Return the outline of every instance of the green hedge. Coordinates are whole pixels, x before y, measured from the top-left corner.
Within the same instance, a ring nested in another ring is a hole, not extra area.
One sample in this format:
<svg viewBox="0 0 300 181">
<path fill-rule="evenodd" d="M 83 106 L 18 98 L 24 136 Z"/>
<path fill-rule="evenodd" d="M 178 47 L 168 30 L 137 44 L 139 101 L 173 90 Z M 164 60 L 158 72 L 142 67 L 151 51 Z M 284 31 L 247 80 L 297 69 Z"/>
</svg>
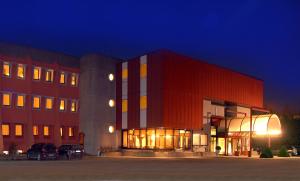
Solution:
<svg viewBox="0 0 300 181">
<path fill-rule="evenodd" d="M 269 148 L 264 148 L 262 151 L 261 156 L 260 154 L 260 158 L 273 158 L 273 154 L 271 149 Z"/>
<path fill-rule="evenodd" d="M 285 148 L 287 147 L 281 147 L 281 148 L 278 154 L 278 157 L 289 157 L 290 156 L 287 149 Z"/>
</svg>

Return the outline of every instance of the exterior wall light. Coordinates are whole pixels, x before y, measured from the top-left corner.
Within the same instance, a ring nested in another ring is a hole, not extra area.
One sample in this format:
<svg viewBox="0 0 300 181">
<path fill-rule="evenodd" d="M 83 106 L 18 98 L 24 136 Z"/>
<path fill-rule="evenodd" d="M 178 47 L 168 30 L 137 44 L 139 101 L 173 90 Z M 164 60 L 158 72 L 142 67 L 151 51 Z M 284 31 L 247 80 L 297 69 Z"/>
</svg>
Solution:
<svg viewBox="0 0 300 181">
<path fill-rule="evenodd" d="M 108 76 L 109 81 L 111 81 L 111 83 L 114 79 L 114 74 L 110 73 Z"/>
<path fill-rule="evenodd" d="M 109 126 L 108 130 L 110 134 L 111 133 L 114 133 L 115 129 L 114 126 Z"/>
<path fill-rule="evenodd" d="M 110 99 L 108 104 L 109 104 L 110 107 L 114 107 L 115 105 L 115 101 L 112 99 Z"/>
</svg>

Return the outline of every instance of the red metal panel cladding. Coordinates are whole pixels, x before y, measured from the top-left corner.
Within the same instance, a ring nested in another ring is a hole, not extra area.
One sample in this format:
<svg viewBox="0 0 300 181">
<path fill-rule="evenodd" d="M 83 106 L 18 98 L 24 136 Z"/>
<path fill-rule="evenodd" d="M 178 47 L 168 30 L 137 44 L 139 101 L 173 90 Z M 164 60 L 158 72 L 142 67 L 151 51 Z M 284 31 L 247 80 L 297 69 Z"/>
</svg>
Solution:
<svg viewBox="0 0 300 181">
<path fill-rule="evenodd" d="M 130 129 L 139 128 L 140 126 L 140 67 L 139 58 L 137 58 L 132 61 L 128 61 L 128 128 Z"/>
</svg>

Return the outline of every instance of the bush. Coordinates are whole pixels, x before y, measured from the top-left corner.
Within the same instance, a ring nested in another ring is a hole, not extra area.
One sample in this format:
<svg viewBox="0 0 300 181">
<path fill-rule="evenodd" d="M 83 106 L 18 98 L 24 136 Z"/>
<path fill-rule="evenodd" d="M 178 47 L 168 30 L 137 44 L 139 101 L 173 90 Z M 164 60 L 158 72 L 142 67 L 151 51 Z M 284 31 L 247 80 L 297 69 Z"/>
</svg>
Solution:
<svg viewBox="0 0 300 181">
<path fill-rule="evenodd" d="M 279 152 L 278 157 L 289 157 L 290 156 L 287 149 L 285 148 L 287 147 L 281 147 L 280 151 Z"/>
<path fill-rule="evenodd" d="M 260 154 L 260 158 L 273 158 L 273 154 L 271 149 L 269 148 L 264 148 L 262 151 L 261 156 Z"/>
</svg>

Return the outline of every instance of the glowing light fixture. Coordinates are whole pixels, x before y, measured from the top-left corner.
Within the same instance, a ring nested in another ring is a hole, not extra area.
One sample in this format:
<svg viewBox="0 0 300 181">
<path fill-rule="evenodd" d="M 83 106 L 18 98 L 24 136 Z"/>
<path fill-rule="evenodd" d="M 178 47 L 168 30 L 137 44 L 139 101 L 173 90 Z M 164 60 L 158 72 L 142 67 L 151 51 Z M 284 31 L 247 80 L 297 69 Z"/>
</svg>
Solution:
<svg viewBox="0 0 300 181">
<path fill-rule="evenodd" d="M 108 79 L 112 82 L 114 80 L 114 76 L 111 72 L 108 76 Z"/>
<path fill-rule="evenodd" d="M 115 105 L 115 101 L 112 99 L 109 100 L 109 105 L 110 107 L 114 107 Z"/>
<path fill-rule="evenodd" d="M 114 133 L 115 129 L 114 126 L 109 126 L 108 130 L 110 134 L 111 133 Z"/>
</svg>

